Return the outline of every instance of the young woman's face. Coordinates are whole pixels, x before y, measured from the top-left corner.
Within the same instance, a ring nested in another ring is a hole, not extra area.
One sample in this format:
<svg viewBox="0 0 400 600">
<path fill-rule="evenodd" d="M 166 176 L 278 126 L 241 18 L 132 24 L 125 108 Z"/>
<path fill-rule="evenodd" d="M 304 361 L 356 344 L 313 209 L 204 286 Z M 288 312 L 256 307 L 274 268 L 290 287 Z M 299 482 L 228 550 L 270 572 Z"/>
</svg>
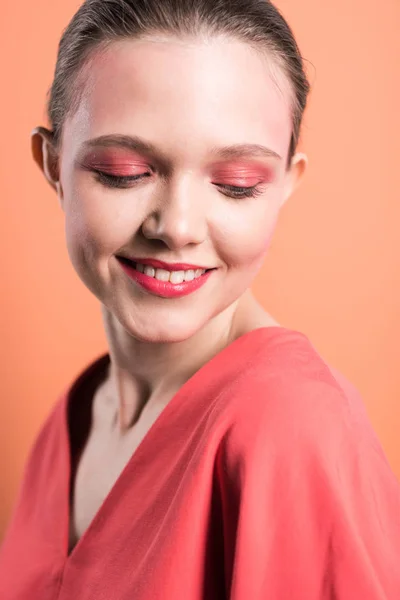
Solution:
<svg viewBox="0 0 400 600">
<path fill-rule="evenodd" d="M 279 73 L 272 76 L 266 61 L 247 45 L 233 41 L 183 42 L 170 38 L 116 42 L 104 53 L 98 53 L 90 64 L 79 109 L 65 121 L 61 148 L 59 190 L 66 221 L 66 236 L 69 255 L 79 277 L 131 335 L 139 339 L 151 341 L 179 341 L 189 337 L 238 299 L 248 288 L 261 265 L 273 234 L 280 207 L 290 192 L 289 174 L 285 169 L 292 129 L 289 93 L 286 80 Z M 130 257 L 138 263 L 147 259 L 164 261 L 171 267 L 155 274 L 155 282 L 152 271 L 129 276 L 119 256 Z M 171 276 L 168 270 L 185 271 L 185 279 L 198 278 L 189 265 L 213 269 L 200 277 L 200 285 L 172 283 L 183 278 L 182 272 Z M 188 266 L 171 269 L 172 263 L 183 263 Z M 172 281 L 160 284 L 158 277 Z"/>
</svg>

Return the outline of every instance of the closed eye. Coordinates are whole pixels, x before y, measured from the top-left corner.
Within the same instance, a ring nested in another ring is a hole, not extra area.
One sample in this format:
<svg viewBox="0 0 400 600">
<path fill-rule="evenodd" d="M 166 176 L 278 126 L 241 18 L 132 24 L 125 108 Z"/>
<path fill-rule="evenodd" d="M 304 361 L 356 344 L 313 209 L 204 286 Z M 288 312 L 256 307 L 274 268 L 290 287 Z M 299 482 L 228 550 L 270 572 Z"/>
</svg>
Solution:
<svg viewBox="0 0 400 600">
<path fill-rule="evenodd" d="M 218 185 L 218 187 L 222 188 L 222 193 L 231 197 L 241 199 L 239 198 L 251 197 L 255 197 L 261 194 L 265 191 L 263 188 L 258 185 L 253 186 L 249 187 L 241 187 L 226 185 Z"/>
<path fill-rule="evenodd" d="M 121 176 L 111 175 L 98 170 L 94 170 L 98 180 L 104 185 L 111 188 L 115 188 L 126 189 L 132 186 L 129 184 L 135 183 L 146 177 L 151 176 L 151 173 L 145 172 L 147 173 L 142 174 L 127 176 Z"/>
<path fill-rule="evenodd" d="M 140 181 L 151 176 L 151 173 L 147 172 L 143 174 L 128 176 L 121 176 L 111 175 L 98 170 L 93 170 L 96 175 L 97 180 L 107 187 L 111 188 L 128 189 Z M 255 197 L 263 193 L 265 190 L 257 185 L 249 187 L 243 187 L 218 184 L 213 184 L 225 195 L 234 198 L 242 198 Z"/>
</svg>

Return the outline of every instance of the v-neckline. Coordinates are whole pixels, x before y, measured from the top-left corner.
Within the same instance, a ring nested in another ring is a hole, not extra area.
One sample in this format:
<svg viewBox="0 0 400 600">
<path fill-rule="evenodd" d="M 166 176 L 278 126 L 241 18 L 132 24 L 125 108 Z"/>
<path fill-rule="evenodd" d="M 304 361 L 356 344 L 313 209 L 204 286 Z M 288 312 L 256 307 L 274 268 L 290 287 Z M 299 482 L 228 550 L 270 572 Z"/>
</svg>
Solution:
<svg viewBox="0 0 400 600">
<path fill-rule="evenodd" d="M 103 354 L 87 367 L 65 394 L 63 406 L 63 420 L 62 424 L 63 450 L 62 454 L 66 462 L 65 469 L 62 469 L 62 476 L 66 476 L 67 480 L 63 487 L 67 490 L 60 520 L 63 528 L 63 546 L 61 550 L 64 561 L 68 563 L 79 554 L 90 538 L 97 524 L 104 517 L 127 476 L 145 453 L 156 433 L 176 410 L 181 405 L 180 400 L 183 396 L 189 395 L 192 390 L 201 387 L 201 382 L 211 370 L 217 371 L 218 365 L 228 361 L 230 355 L 255 336 L 276 333 L 299 333 L 280 326 L 264 326 L 246 332 L 228 344 L 197 370 L 178 390 L 161 411 L 140 442 L 106 496 L 83 534 L 69 552 L 69 536 L 71 516 L 70 494 L 72 471 L 72 449 L 68 419 L 70 402 L 73 395 L 72 390 L 80 383 L 84 386 L 87 379 L 96 378 L 100 370 L 109 364 L 109 354 Z M 90 401 L 90 408 L 93 400 L 93 396 Z"/>
</svg>

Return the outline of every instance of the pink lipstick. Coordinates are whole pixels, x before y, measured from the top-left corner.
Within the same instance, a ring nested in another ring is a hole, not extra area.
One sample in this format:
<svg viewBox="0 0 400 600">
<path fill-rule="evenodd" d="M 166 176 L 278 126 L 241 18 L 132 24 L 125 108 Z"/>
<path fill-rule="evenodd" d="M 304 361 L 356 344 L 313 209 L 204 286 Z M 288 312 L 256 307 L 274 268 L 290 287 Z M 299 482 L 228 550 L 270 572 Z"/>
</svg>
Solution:
<svg viewBox="0 0 400 600">
<path fill-rule="evenodd" d="M 162 281 L 152 276 L 140 271 L 136 268 L 138 264 L 151 267 L 155 270 L 162 269 L 165 271 L 185 271 L 190 270 L 194 271 L 207 269 L 208 268 L 184 263 L 166 263 L 162 261 L 151 259 L 130 259 L 120 256 L 118 259 L 124 272 L 136 283 L 142 288 L 155 295 L 166 298 L 176 298 L 184 296 L 194 292 L 205 284 L 215 269 L 208 269 L 202 274 L 189 281 L 185 281 L 178 283 L 174 283 L 170 281 Z"/>
</svg>

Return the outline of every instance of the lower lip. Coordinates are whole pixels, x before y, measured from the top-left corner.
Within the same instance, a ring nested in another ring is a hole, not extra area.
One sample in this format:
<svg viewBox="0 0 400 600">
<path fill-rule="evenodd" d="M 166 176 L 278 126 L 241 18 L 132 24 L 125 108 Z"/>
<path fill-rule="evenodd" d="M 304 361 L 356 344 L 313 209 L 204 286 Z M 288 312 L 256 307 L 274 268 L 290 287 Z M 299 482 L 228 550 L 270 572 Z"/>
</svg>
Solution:
<svg viewBox="0 0 400 600">
<path fill-rule="evenodd" d="M 140 272 L 133 267 L 123 261 L 119 260 L 122 268 L 129 277 L 147 291 L 155 295 L 166 298 L 178 298 L 192 293 L 197 290 L 205 284 L 214 269 L 208 271 L 191 281 L 186 281 L 179 284 L 174 284 L 170 282 L 164 282 Z"/>
</svg>

